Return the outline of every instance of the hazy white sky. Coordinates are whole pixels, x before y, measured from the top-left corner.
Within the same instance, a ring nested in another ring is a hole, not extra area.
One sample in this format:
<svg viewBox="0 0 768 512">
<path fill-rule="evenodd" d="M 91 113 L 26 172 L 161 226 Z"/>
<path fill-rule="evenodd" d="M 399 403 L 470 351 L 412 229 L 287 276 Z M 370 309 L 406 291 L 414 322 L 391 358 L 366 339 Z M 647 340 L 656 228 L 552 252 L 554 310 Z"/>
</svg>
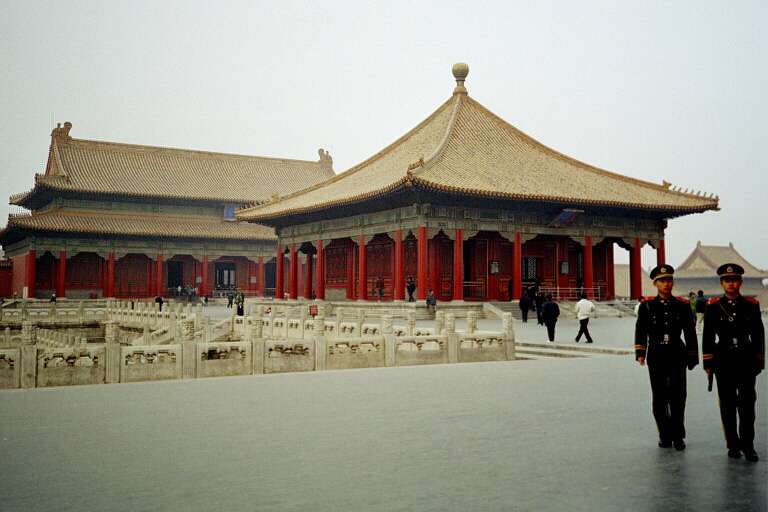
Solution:
<svg viewBox="0 0 768 512">
<path fill-rule="evenodd" d="M 700 239 L 704 244 L 733 244 L 760 268 L 768 268 L 768 230 L 765 226 L 767 134 L 768 40 L 761 31 L 768 21 L 767 2 L 472 2 L 460 1 L 420 2 L 103 2 L 41 2 L 0 0 L 0 138 L 0 216 L 7 216 L 7 196 L 31 188 L 34 173 L 44 171 L 52 121 L 72 121 L 74 137 L 258 155 L 316 160 L 319 146 L 330 150 L 337 173 L 372 155 L 418 123 L 451 94 L 454 83 L 449 69 L 455 61 L 469 62 L 468 93 L 515 126 L 549 146 L 581 160 L 625 175 L 720 194 L 722 210 L 670 221 L 667 237 L 668 262 L 678 265 Z M 644 267 L 656 261 L 651 252 L 645 252 Z"/>
</svg>

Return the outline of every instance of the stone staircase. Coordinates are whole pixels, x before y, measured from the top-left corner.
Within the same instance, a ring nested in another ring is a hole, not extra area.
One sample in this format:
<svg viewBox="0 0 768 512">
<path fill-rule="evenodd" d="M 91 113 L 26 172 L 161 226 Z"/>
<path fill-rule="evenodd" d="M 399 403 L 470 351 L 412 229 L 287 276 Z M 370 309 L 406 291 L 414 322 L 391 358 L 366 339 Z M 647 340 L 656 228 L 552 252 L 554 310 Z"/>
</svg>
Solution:
<svg viewBox="0 0 768 512">
<path fill-rule="evenodd" d="M 629 349 L 602 347 L 583 345 L 578 346 L 556 343 L 516 342 L 516 353 L 518 358 L 525 359 L 575 358 L 581 357 L 604 356 L 626 356 L 633 355 L 633 351 Z"/>
</svg>

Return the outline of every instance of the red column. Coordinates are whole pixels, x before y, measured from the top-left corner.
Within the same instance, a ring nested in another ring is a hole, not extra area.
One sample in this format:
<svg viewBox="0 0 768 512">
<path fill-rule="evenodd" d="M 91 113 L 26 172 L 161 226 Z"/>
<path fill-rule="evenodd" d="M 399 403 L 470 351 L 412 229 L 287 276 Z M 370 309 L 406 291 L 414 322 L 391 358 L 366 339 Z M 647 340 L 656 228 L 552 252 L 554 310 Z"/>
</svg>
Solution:
<svg viewBox="0 0 768 512">
<path fill-rule="evenodd" d="M 354 281 L 355 283 L 354 262 L 355 258 L 354 249 L 354 244 L 350 243 L 347 247 L 347 271 L 346 275 L 347 281 L 347 286 L 346 290 L 347 294 L 347 299 L 350 300 L 354 298 L 355 291 Z"/>
<path fill-rule="evenodd" d="M 264 260 L 263 256 L 259 256 L 257 266 L 257 286 L 256 291 L 257 295 L 263 297 L 265 294 L 265 267 Z"/>
<path fill-rule="evenodd" d="M 666 263 L 665 258 L 665 240 L 661 238 L 658 242 L 657 253 L 657 265 L 663 265 Z"/>
<path fill-rule="evenodd" d="M 428 241 L 428 245 L 431 249 L 429 252 L 429 263 L 428 263 L 430 282 L 429 288 L 432 289 L 436 298 L 440 296 L 441 275 L 440 260 L 440 239 L 436 237 Z"/>
<path fill-rule="evenodd" d="M 417 230 L 417 277 L 416 281 L 417 287 L 417 299 L 422 300 L 426 299 L 427 293 L 427 255 L 428 251 L 427 234 L 426 226 L 420 226 Z"/>
<path fill-rule="evenodd" d="M 289 258 L 289 299 L 298 299 L 298 256 L 295 244 L 291 244 Z"/>
<path fill-rule="evenodd" d="M 156 294 L 160 296 L 164 296 L 165 289 L 163 281 L 163 258 L 162 254 L 158 254 L 156 261 Z"/>
<path fill-rule="evenodd" d="M 593 298 L 593 291 L 592 289 L 594 285 L 593 274 L 593 251 L 592 238 L 590 235 L 586 235 L 583 250 L 583 267 L 584 287 L 588 298 Z"/>
<path fill-rule="evenodd" d="M 614 251 L 613 242 L 610 243 L 605 246 L 606 274 L 607 285 L 606 296 L 606 300 L 615 300 L 615 271 L 613 259 L 614 255 Z"/>
<path fill-rule="evenodd" d="M 359 235 L 358 252 L 358 300 L 368 300 L 367 289 L 367 248 L 364 235 Z"/>
<path fill-rule="evenodd" d="M 200 296 L 206 296 L 209 294 L 208 285 L 208 271 L 209 267 L 208 256 L 206 255 L 202 257 L 201 279 L 201 283 L 199 287 L 199 292 Z"/>
<path fill-rule="evenodd" d="M 642 284 L 641 261 L 641 247 L 639 238 L 635 238 L 633 246 L 630 253 L 630 293 L 632 299 L 636 299 L 642 296 Z"/>
<path fill-rule="evenodd" d="M 512 294 L 512 299 L 519 299 L 522 295 L 522 248 L 521 233 L 516 231 L 514 237 L 513 256 L 512 277 L 513 281 Z"/>
<path fill-rule="evenodd" d="M 311 299 L 312 297 L 313 266 L 313 258 L 312 254 L 307 254 L 306 261 L 306 272 L 304 280 L 304 288 L 303 292 L 306 299 Z"/>
<path fill-rule="evenodd" d="M 316 277 L 317 281 L 316 286 L 316 295 L 317 299 L 324 300 L 325 298 L 325 262 L 323 240 L 321 239 L 317 241 L 317 262 Z"/>
<path fill-rule="evenodd" d="M 59 252 L 59 260 L 57 280 L 56 289 L 56 293 L 57 297 L 61 298 L 65 297 L 66 289 L 66 258 L 67 258 L 65 249 Z"/>
<path fill-rule="evenodd" d="M 108 254 L 107 265 L 107 274 L 106 289 L 101 292 L 108 297 L 114 297 L 115 291 L 115 255 L 113 251 Z"/>
<path fill-rule="evenodd" d="M 393 277 L 394 281 L 394 300 L 404 300 L 405 296 L 404 267 L 403 254 L 402 232 L 399 228 L 395 233 L 394 244 L 394 273 Z"/>
<path fill-rule="evenodd" d="M 499 299 L 499 281 L 498 274 L 490 274 L 490 261 L 498 261 L 498 240 L 495 236 L 488 241 L 488 256 L 485 264 L 488 274 L 486 295 L 486 299 L 495 301 Z"/>
<path fill-rule="evenodd" d="M 276 251 L 276 257 L 275 298 L 281 300 L 284 298 L 285 291 L 284 282 L 284 256 L 282 244 L 278 244 Z"/>
<path fill-rule="evenodd" d="M 26 256 L 25 273 L 25 285 L 27 288 L 28 297 L 32 299 L 35 295 L 36 273 L 36 250 L 29 250 Z"/>
<path fill-rule="evenodd" d="M 453 257 L 453 281 L 452 300 L 463 300 L 463 229 L 455 229 L 455 235 Z"/>
</svg>

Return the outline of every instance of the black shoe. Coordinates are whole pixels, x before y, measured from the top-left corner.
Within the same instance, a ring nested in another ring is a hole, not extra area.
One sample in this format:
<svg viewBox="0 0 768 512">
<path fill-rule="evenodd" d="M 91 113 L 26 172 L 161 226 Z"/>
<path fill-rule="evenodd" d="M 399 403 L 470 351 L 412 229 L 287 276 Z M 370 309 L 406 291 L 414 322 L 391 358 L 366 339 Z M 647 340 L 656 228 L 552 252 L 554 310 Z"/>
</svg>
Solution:
<svg viewBox="0 0 768 512">
<path fill-rule="evenodd" d="M 757 462 L 759 459 L 759 457 L 757 453 L 753 448 L 748 448 L 750 449 L 744 449 L 742 450 L 747 461 L 753 462 Z"/>
<path fill-rule="evenodd" d="M 685 450 L 686 446 L 685 442 L 681 439 L 679 440 L 675 440 L 673 443 L 675 450 L 680 451 L 681 451 Z"/>
<path fill-rule="evenodd" d="M 577 338 L 575 338 L 575 342 L 578 343 L 579 343 L 579 339 Z"/>
<path fill-rule="evenodd" d="M 728 452 L 728 457 L 731 458 L 736 459 L 740 459 L 741 457 L 741 451 L 737 449 L 729 449 Z"/>
<path fill-rule="evenodd" d="M 661 448 L 671 448 L 672 446 L 672 442 L 668 440 L 661 440 L 658 442 L 658 446 Z"/>
</svg>

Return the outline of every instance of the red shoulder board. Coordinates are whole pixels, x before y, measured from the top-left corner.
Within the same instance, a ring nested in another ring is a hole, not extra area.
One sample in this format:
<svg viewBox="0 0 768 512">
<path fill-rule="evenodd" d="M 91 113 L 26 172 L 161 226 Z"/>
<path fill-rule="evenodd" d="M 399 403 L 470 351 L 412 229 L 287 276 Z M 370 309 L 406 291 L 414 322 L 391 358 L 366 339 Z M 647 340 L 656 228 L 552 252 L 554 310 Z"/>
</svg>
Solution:
<svg viewBox="0 0 768 512">
<path fill-rule="evenodd" d="M 645 302 L 653 300 L 656 297 L 654 296 L 643 296 L 645 297 L 641 297 L 641 302 Z"/>
<path fill-rule="evenodd" d="M 685 304 L 690 304 L 688 300 L 686 298 L 679 296 L 674 297 L 679 301 Z"/>
<path fill-rule="evenodd" d="M 755 298 L 750 296 L 744 296 L 745 299 L 749 302 L 754 304 L 759 305 L 759 301 Z"/>
<path fill-rule="evenodd" d="M 719 301 L 721 297 L 717 296 L 718 297 L 713 297 L 708 300 L 707 304 L 715 304 Z"/>
</svg>

